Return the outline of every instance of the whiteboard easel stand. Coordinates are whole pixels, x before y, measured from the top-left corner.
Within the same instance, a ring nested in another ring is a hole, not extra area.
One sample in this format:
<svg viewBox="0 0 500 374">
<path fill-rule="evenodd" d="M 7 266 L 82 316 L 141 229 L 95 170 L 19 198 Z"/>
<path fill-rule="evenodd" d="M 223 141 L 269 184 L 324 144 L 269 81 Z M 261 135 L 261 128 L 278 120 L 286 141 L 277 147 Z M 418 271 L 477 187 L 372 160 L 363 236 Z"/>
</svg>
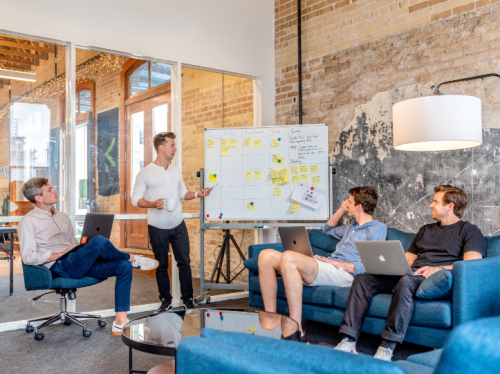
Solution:
<svg viewBox="0 0 500 374">
<path fill-rule="evenodd" d="M 204 202 L 204 197 L 200 197 L 200 289 L 201 295 L 194 300 L 196 305 L 204 301 L 210 304 L 210 289 L 242 290 L 249 291 L 249 284 L 205 283 L 204 278 L 204 229 L 240 229 L 247 230 L 251 229 L 260 230 L 274 230 L 278 227 L 284 227 L 297 226 L 297 223 L 273 223 L 268 227 L 256 227 L 256 223 L 205 223 Z M 333 215 L 333 174 L 337 173 L 330 164 L 329 169 L 329 184 L 328 188 L 329 198 L 329 216 Z M 201 168 L 197 175 L 200 179 L 200 190 L 204 189 L 204 182 L 205 178 L 204 169 Z M 309 229 L 316 228 L 322 228 L 325 223 L 311 223 L 305 227 Z"/>
</svg>

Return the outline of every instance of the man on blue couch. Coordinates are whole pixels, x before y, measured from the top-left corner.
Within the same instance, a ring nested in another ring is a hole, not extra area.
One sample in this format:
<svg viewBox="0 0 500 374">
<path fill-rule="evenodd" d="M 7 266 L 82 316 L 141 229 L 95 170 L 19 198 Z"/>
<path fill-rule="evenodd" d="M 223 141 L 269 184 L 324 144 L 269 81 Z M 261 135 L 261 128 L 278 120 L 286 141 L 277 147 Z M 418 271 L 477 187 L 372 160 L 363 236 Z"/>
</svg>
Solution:
<svg viewBox="0 0 500 374">
<path fill-rule="evenodd" d="M 272 249 L 268 249 L 261 252 L 258 259 L 260 284 L 265 310 L 271 312 L 276 312 L 277 306 L 277 285 L 276 272 L 280 273 L 283 277 L 290 313 L 290 317 L 298 323 L 302 334 L 302 341 L 308 341 L 302 330 L 302 298 L 303 284 L 310 286 L 337 286 L 346 287 L 351 285 L 355 275 L 364 273 L 365 271 L 353 242 L 369 240 L 386 240 L 387 226 L 373 219 L 372 215 L 377 204 L 378 194 L 374 188 L 366 186 L 364 187 L 355 187 L 348 190 L 350 196 L 324 226 L 324 233 L 340 240 L 334 252 L 327 258 L 317 255 L 313 258 L 291 251 L 283 253 Z M 340 221 L 346 213 L 357 221 L 349 225 L 339 226 Z"/>
<path fill-rule="evenodd" d="M 486 240 L 477 227 L 461 219 L 467 205 L 467 195 L 459 188 L 449 185 L 440 185 L 434 189 L 435 195 L 430 207 L 432 214 L 431 218 L 439 222 L 423 226 L 417 234 L 406 255 L 409 263 L 415 275 L 411 276 L 392 276 L 361 274 L 355 278 L 351 288 L 340 332 L 345 336 L 335 349 L 347 352 L 357 353 L 355 346 L 370 305 L 373 296 L 380 293 L 389 293 L 393 294 L 386 322 L 386 326 L 382 332 L 383 341 L 374 358 L 390 361 L 396 344 L 403 341 L 414 310 L 413 298 L 419 286 L 426 278 L 439 271 L 453 268 L 454 261 L 481 259 L 486 253 Z"/>
</svg>

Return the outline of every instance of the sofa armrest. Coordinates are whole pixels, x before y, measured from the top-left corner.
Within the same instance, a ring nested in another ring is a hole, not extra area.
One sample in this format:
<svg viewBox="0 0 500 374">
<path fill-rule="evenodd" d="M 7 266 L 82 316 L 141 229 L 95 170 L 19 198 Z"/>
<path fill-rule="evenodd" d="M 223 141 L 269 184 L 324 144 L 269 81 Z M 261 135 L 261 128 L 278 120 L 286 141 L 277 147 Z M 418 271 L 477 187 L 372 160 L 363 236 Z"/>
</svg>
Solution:
<svg viewBox="0 0 500 374">
<path fill-rule="evenodd" d="M 464 322 L 484 317 L 495 316 L 500 315 L 500 274 L 500 257 L 492 257 L 478 260 L 461 261 L 454 263 L 453 270 L 453 298 L 452 302 L 453 308 L 453 325 L 455 326 Z"/>
<path fill-rule="evenodd" d="M 40 290 L 52 289 L 52 273 L 47 267 L 39 265 L 25 265 L 23 262 L 23 272 L 25 287 L 27 291 Z"/>
<path fill-rule="evenodd" d="M 285 252 L 281 243 L 269 243 L 271 244 L 266 244 L 250 245 L 249 247 L 248 254 L 249 258 L 258 257 L 261 251 L 265 250 L 266 249 L 272 249 L 276 250 L 280 252 Z"/>
</svg>

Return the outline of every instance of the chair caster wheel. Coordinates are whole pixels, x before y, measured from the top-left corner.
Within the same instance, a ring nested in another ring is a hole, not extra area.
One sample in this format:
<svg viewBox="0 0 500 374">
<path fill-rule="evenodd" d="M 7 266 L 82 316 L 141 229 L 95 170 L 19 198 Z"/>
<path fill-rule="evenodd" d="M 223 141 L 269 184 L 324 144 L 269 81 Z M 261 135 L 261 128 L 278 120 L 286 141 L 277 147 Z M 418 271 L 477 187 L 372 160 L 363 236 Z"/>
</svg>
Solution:
<svg viewBox="0 0 500 374">
<path fill-rule="evenodd" d="M 35 333 L 35 340 L 39 341 L 43 340 L 44 336 L 44 334 L 42 333 Z"/>
<path fill-rule="evenodd" d="M 32 333 L 34 331 L 34 327 L 32 325 L 28 324 L 26 327 L 26 332 L 28 333 Z"/>
<path fill-rule="evenodd" d="M 98 320 L 98 325 L 102 328 L 104 328 L 106 326 L 106 322 L 101 320 Z"/>
<path fill-rule="evenodd" d="M 64 323 L 64 325 L 68 326 L 71 325 L 72 321 L 68 320 L 65 320 Z"/>
<path fill-rule="evenodd" d="M 83 336 L 88 338 L 89 337 L 91 336 L 92 332 L 89 330 L 83 329 Z"/>
</svg>

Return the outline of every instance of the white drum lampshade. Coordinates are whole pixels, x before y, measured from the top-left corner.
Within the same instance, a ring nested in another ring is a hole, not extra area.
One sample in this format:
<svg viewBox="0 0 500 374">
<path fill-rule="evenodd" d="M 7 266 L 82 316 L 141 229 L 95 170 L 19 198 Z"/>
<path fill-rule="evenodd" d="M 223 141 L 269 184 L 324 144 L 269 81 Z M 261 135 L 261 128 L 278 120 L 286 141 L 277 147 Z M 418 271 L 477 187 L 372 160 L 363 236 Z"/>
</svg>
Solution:
<svg viewBox="0 0 500 374">
<path fill-rule="evenodd" d="M 481 100 L 475 97 L 462 95 L 439 95 L 416 98 L 400 102 L 393 106 L 393 144 L 395 149 L 405 151 L 438 151 L 462 149 L 482 145 L 482 133 Z"/>
</svg>

